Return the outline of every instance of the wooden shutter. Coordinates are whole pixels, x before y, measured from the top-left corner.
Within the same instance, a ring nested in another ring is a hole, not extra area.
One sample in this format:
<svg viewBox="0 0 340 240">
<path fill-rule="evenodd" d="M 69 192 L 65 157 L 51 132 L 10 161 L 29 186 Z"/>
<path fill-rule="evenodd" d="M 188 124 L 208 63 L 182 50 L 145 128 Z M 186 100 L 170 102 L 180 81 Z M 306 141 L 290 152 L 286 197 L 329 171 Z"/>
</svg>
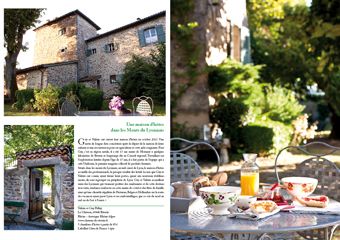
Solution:
<svg viewBox="0 0 340 240">
<path fill-rule="evenodd" d="M 91 55 L 91 49 L 87 49 L 86 51 L 86 55 L 87 57 Z"/>
<path fill-rule="evenodd" d="M 251 52 L 250 40 L 250 36 L 246 36 L 243 44 L 243 51 L 245 52 L 244 56 L 243 63 L 251 63 L 251 55 L 250 50 Z"/>
<path fill-rule="evenodd" d="M 123 77 L 123 74 L 117 74 L 116 76 L 116 80 L 117 82 L 121 82 Z"/>
<path fill-rule="evenodd" d="M 233 28 L 233 37 L 232 41 L 233 45 L 233 58 L 238 61 L 242 60 L 241 59 L 241 30 L 238 26 L 234 25 Z"/>
<path fill-rule="evenodd" d="M 140 46 L 142 47 L 146 46 L 146 44 L 144 34 L 144 29 L 140 29 L 139 31 L 138 29 L 138 34 Z"/>
<path fill-rule="evenodd" d="M 162 25 L 158 25 L 155 27 L 156 29 L 158 41 L 160 43 L 164 43 L 165 41 L 165 33 Z"/>
<path fill-rule="evenodd" d="M 105 53 L 108 53 L 109 51 L 108 45 L 106 43 L 106 46 L 105 44 L 103 48 Z"/>
</svg>

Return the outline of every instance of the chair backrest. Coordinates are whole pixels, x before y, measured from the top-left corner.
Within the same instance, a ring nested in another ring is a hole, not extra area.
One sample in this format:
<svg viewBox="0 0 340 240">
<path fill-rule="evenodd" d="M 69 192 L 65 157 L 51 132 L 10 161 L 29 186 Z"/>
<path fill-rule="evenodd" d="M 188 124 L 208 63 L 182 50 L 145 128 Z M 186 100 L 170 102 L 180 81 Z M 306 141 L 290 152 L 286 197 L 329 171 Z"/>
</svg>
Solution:
<svg viewBox="0 0 340 240">
<path fill-rule="evenodd" d="M 190 156 L 184 153 L 185 152 L 199 145 L 204 146 L 215 153 L 217 160 L 217 173 L 219 170 L 220 162 L 220 158 L 218 153 L 215 148 L 211 145 L 205 142 L 201 141 L 196 142 L 187 140 L 182 138 L 171 138 L 171 142 L 175 141 L 179 141 L 187 145 L 177 150 L 170 150 L 171 172 L 171 182 L 184 181 L 191 181 L 195 178 L 202 175 L 202 171 L 200 167 L 194 159 Z"/>
<path fill-rule="evenodd" d="M 80 104 L 80 99 L 75 96 L 74 95 L 74 99 L 71 100 L 67 98 L 64 98 L 60 99 L 59 103 L 61 103 L 59 110 L 60 115 L 63 116 L 75 116 L 75 114 L 79 112 Z"/>
<path fill-rule="evenodd" d="M 284 150 L 295 149 L 302 153 L 306 154 L 309 158 L 304 160 L 297 166 L 296 171 L 301 176 L 312 177 L 318 179 L 318 185 L 315 191 L 315 194 L 321 194 L 329 196 L 329 197 L 338 201 L 340 200 L 340 190 L 339 186 L 340 182 L 340 171 L 336 164 L 325 158 L 325 156 L 330 155 L 338 151 L 340 154 L 340 148 L 332 146 L 328 144 L 321 142 L 313 142 L 308 144 L 300 146 L 289 146 L 281 150 L 277 156 L 275 160 L 275 171 L 278 182 L 280 182 L 279 174 L 277 170 L 277 164 L 279 157 Z M 307 149 L 320 146 L 327 150 L 326 152 L 320 153 L 313 153 Z"/>
<path fill-rule="evenodd" d="M 133 113 L 135 113 L 137 112 L 143 115 L 151 115 L 153 114 L 153 110 L 154 106 L 153 101 L 151 97 L 142 96 L 140 97 L 135 97 L 132 101 L 133 109 Z"/>
</svg>

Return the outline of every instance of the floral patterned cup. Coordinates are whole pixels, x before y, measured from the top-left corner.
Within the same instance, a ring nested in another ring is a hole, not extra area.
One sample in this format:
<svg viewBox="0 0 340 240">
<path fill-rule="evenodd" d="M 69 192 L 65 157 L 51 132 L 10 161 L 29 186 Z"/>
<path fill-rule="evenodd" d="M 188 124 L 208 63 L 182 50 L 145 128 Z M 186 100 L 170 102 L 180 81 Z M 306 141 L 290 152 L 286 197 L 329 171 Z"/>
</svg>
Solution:
<svg viewBox="0 0 340 240">
<path fill-rule="evenodd" d="M 283 184 L 286 188 L 288 192 L 289 192 L 293 195 L 300 198 L 306 197 L 313 193 L 318 184 L 318 180 L 314 178 L 304 177 L 285 177 L 287 178 L 282 178 L 281 180 Z"/>
<path fill-rule="evenodd" d="M 200 195 L 206 204 L 212 209 L 212 213 L 210 214 L 217 215 L 225 215 L 229 213 L 228 208 L 229 208 L 235 204 L 241 192 L 241 191 L 240 187 L 220 186 L 216 186 L 212 187 L 204 187 L 199 190 Z"/>
</svg>

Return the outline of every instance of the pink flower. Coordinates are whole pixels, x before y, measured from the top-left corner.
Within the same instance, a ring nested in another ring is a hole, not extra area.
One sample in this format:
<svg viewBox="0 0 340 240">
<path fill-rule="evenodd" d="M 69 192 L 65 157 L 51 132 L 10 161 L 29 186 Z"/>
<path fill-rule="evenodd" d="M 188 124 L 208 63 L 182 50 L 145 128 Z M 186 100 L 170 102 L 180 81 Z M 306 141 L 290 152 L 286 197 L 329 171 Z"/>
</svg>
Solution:
<svg viewBox="0 0 340 240">
<path fill-rule="evenodd" d="M 109 103 L 109 109 L 112 110 L 120 110 L 122 109 L 124 104 L 124 100 L 122 99 L 120 98 L 122 97 L 117 96 L 113 96 L 113 97 Z"/>
</svg>

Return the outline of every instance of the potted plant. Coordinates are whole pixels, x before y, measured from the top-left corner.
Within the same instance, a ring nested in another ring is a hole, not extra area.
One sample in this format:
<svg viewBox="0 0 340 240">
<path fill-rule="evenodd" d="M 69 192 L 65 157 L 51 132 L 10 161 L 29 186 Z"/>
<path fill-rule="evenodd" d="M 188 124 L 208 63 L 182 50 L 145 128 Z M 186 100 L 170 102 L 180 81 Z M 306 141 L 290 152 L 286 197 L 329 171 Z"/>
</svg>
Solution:
<svg viewBox="0 0 340 240">
<path fill-rule="evenodd" d="M 121 115 L 125 112 L 123 112 L 125 108 L 124 107 L 124 100 L 119 96 L 112 96 L 114 97 L 110 100 L 109 105 L 109 109 L 113 111 L 115 111 L 115 115 Z"/>
</svg>

